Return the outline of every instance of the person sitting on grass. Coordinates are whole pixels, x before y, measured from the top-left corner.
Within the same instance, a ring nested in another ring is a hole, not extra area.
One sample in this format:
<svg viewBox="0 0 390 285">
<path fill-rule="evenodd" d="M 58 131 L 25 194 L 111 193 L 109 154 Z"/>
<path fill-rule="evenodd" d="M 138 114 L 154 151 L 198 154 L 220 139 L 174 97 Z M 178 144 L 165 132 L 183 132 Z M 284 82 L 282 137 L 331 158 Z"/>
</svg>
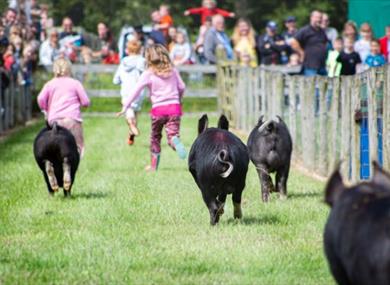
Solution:
<svg viewBox="0 0 390 285">
<path fill-rule="evenodd" d="M 55 61 L 53 65 L 53 72 L 55 77 L 45 84 L 37 99 L 39 107 L 45 114 L 46 119 L 49 125 L 52 125 L 55 121 L 59 125 L 69 130 L 75 138 L 80 155 L 82 158 L 84 151 L 84 143 L 81 112 L 80 107 L 89 107 L 90 101 L 82 84 L 78 80 L 71 78 L 71 64 L 68 60 L 61 58 Z"/>
<path fill-rule="evenodd" d="M 145 60 L 140 53 L 142 47 L 140 42 L 137 39 L 131 40 L 127 44 L 127 56 L 123 58 L 114 76 L 113 81 L 114 84 L 121 85 L 121 89 L 120 93 L 122 98 L 122 106 L 133 91 L 141 75 L 145 69 Z M 143 90 L 138 98 L 138 99 L 131 104 L 130 108 L 128 108 L 125 115 L 127 123 L 129 127 L 129 133 L 127 141 L 128 145 L 133 145 L 135 136 L 139 136 L 139 131 L 137 127 L 137 114 L 141 109 L 143 101 L 146 95 Z"/>
<path fill-rule="evenodd" d="M 165 47 L 159 44 L 146 48 L 145 56 L 147 64 L 147 69 L 141 76 L 133 91 L 123 104 L 123 108 L 117 115 L 118 117 L 126 113 L 131 104 L 140 97 L 145 87 L 149 88 L 150 99 L 152 104 L 152 108 L 150 113 L 152 122 L 150 147 L 151 155 L 151 160 L 150 165 L 146 167 L 146 171 L 157 171 L 159 163 L 161 148 L 162 129 L 165 127 L 168 143 L 181 159 L 185 159 L 187 155 L 185 148 L 180 139 L 180 122 L 182 114 L 182 99 L 185 89 L 185 85 L 178 72 L 174 67 L 170 59 L 169 53 Z"/>
<path fill-rule="evenodd" d="M 370 44 L 370 53 L 367 57 L 364 63 L 370 67 L 377 67 L 382 66 L 386 64 L 386 60 L 384 56 L 380 53 L 380 45 L 378 41 L 376 40 L 372 40 Z"/>
</svg>

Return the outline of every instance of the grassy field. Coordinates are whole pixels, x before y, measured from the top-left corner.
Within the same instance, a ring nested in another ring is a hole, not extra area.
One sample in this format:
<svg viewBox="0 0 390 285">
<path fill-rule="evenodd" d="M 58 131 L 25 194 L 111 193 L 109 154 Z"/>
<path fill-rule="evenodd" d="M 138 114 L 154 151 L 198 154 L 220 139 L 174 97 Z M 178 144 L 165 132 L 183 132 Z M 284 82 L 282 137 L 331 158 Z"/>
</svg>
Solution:
<svg viewBox="0 0 390 285">
<path fill-rule="evenodd" d="M 209 226 L 209 215 L 185 162 L 179 160 L 174 152 L 164 145 L 159 173 L 147 175 L 143 170 L 149 158 L 148 148 L 149 120 L 145 114 L 140 118 L 142 134 L 131 148 L 125 144 L 126 128 L 123 120 L 107 117 L 85 117 L 86 154 L 81 163 L 71 199 L 64 199 L 61 193 L 52 198 L 48 197 L 42 176 L 33 158 L 32 142 L 41 124 L 27 128 L 13 135 L 0 145 L 0 284 L 282 284 L 333 284 L 323 253 L 322 242 L 322 233 L 328 210 L 322 202 L 323 185 L 293 170 L 288 184 L 290 197 L 285 202 L 273 197 L 271 203 L 264 205 L 260 200 L 259 182 L 254 167 L 250 167 L 246 188 L 243 194 L 243 221 L 232 220 L 232 208 L 230 197 L 219 225 L 215 227 Z M 197 118 L 189 116 L 183 119 L 182 134 L 185 144 L 189 147 L 196 135 Z"/>
</svg>

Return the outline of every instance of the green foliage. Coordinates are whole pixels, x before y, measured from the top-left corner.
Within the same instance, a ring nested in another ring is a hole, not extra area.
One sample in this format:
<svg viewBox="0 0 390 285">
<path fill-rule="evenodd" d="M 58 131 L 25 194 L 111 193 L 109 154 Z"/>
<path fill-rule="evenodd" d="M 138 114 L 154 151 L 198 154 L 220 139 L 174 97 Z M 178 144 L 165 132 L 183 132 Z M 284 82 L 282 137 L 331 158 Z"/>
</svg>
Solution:
<svg viewBox="0 0 390 285">
<path fill-rule="evenodd" d="M 130 147 L 125 143 L 127 127 L 123 119 L 105 117 L 93 118 L 86 116 L 84 120 L 86 152 L 81 162 L 73 190 L 73 198 L 65 200 L 60 192 L 53 198 L 48 197 L 42 174 L 36 165 L 32 153 L 32 142 L 43 122 L 15 134 L 0 145 L 0 284 L 254 284 L 333 284 L 325 259 L 322 246 L 322 233 L 328 210 L 322 201 L 323 184 L 308 178 L 293 169 L 288 184 L 290 197 L 285 201 L 280 201 L 275 194 L 267 206 L 260 201 L 259 181 L 254 166 L 250 167 L 246 188 L 243 194 L 243 221 L 233 220 L 233 208 L 229 197 L 219 225 L 213 228 L 209 224 L 209 215 L 200 193 L 187 168 L 186 162 L 179 160 L 175 153 L 167 147 L 164 139 L 159 173 L 147 174 L 143 169 L 149 158 L 149 136 L 150 120 L 147 115 L 141 115 L 140 120 L 141 136 L 137 138 L 134 146 Z M 196 138 L 198 117 L 184 116 L 181 133 L 184 144 L 189 147 Z M 216 118 L 212 116 L 210 125 L 215 126 Z"/>
<path fill-rule="evenodd" d="M 110 1 L 102 0 L 87 1 L 75 0 L 40 0 L 48 3 L 52 6 L 51 10 L 58 24 L 63 17 L 67 15 L 72 17 L 77 25 L 81 25 L 91 32 L 96 32 L 96 24 L 100 21 L 105 21 L 112 27 L 115 33 L 118 33 L 121 27 L 126 24 L 132 25 L 147 24 L 150 22 L 150 14 L 153 10 L 157 9 L 162 2 L 161 0 L 140 1 L 140 0 L 129 1 L 121 0 Z M 318 0 L 282 0 L 278 1 L 260 0 L 220 0 L 218 5 L 222 8 L 237 12 L 238 16 L 248 17 L 252 21 L 256 31 L 262 33 L 266 23 L 269 20 L 274 20 L 278 22 L 282 28 L 283 20 L 289 15 L 293 15 L 297 17 L 300 25 L 308 24 L 310 10 L 319 9 L 328 12 L 333 26 L 340 30 L 347 17 L 347 0 L 332 0 L 328 1 Z M 176 0 L 164 1 L 171 6 L 171 12 L 177 25 L 182 25 L 186 27 L 193 33 L 197 33 L 197 29 L 199 22 L 198 17 L 185 17 L 182 12 L 191 7 L 196 7 L 201 5 L 201 0 L 194 0 L 186 1 Z M 230 30 L 234 25 L 235 19 L 227 19 L 227 25 Z"/>
</svg>

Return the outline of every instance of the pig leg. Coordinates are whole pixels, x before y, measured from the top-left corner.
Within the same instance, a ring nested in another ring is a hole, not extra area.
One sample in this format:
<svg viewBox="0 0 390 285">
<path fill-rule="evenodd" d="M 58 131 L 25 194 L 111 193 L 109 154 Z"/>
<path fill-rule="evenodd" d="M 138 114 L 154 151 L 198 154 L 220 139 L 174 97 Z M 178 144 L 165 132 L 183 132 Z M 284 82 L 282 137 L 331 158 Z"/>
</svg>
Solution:
<svg viewBox="0 0 390 285">
<path fill-rule="evenodd" d="M 227 194 L 222 194 L 218 196 L 217 199 L 218 213 L 216 213 L 220 216 L 219 217 L 223 215 L 224 213 L 224 207 L 226 199 Z"/>
<path fill-rule="evenodd" d="M 269 200 L 270 192 L 273 192 L 274 187 L 273 184 L 272 180 L 269 174 L 264 167 L 257 167 L 257 170 L 260 181 L 261 186 L 262 198 L 263 202 L 268 202 Z"/>
<path fill-rule="evenodd" d="M 283 199 L 287 198 L 287 183 L 289 171 L 289 168 L 287 167 L 283 169 L 276 172 L 276 186 L 277 192 L 281 193 L 280 194 L 280 198 Z"/>
<path fill-rule="evenodd" d="M 48 177 L 45 171 L 43 171 L 44 177 L 46 183 L 48 188 L 49 196 L 54 196 L 54 192 L 52 188 L 51 187 Z"/>
<path fill-rule="evenodd" d="M 243 188 L 241 190 L 233 192 L 232 198 L 234 209 L 234 218 L 237 219 L 241 219 L 242 217 L 241 201 L 241 197 Z"/>
<path fill-rule="evenodd" d="M 59 188 L 57 180 L 55 176 L 55 173 L 53 165 L 50 161 L 46 160 L 45 161 L 45 170 L 49 183 L 49 184 L 51 188 L 54 192 L 57 192 Z"/>
<path fill-rule="evenodd" d="M 71 173 L 71 167 L 69 163 L 68 158 L 65 157 L 63 163 L 63 183 L 64 195 L 66 196 L 71 193 L 70 192 L 72 184 Z"/>
<path fill-rule="evenodd" d="M 216 198 L 204 193 L 202 190 L 202 195 L 205 203 L 209 210 L 210 216 L 210 224 L 213 225 L 217 224 L 219 220 L 219 213 L 218 215 L 219 209 L 218 204 L 219 204 Z"/>
</svg>

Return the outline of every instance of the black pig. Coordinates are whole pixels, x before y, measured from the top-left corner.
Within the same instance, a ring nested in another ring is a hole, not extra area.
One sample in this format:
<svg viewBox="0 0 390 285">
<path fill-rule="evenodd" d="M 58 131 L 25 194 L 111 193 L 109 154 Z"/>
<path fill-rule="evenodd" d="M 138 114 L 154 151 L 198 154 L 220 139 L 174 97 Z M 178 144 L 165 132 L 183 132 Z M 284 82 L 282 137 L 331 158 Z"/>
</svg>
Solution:
<svg viewBox="0 0 390 285">
<path fill-rule="evenodd" d="M 34 155 L 38 165 L 42 171 L 48 188 L 49 194 L 53 194 L 58 191 L 59 187 L 62 187 L 64 191 L 64 195 L 67 196 L 71 194 L 71 189 L 75 179 L 75 175 L 78 167 L 80 158 L 75 139 L 73 135 L 66 129 L 54 123 L 51 127 L 49 123 L 46 128 L 42 129 L 37 136 L 34 142 Z"/>
<path fill-rule="evenodd" d="M 250 158 L 257 170 L 260 181 L 263 202 L 268 202 L 270 193 L 274 191 L 279 192 L 281 197 L 286 197 L 287 193 L 287 182 L 289 173 L 292 148 L 292 140 L 288 128 L 282 119 L 278 116 L 274 119 L 263 122 L 263 116 L 261 116 L 257 124 L 250 134 L 248 141 L 248 149 Z M 271 173 L 276 172 L 276 187 L 274 187 L 270 174 Z"/>
<path fill-rule="evenodd" d="M 242 190 L 244 190 L 249 161 L 246 145 L 236 136 L 228 131 L 229 125 L 227 118 L 223 115 L 219 118 L 218 128 L 208 128 L 208 119 L 207 115 L 203 115 L 199 121 L 198 128 L 198 136 L 192 146 L 189 157 L 189 169 L 202 193 L 203 199 L 210 212 L 210 221 L 211 225 L 215 225 L 224 211 L 224 206 L 227 194 L 232 194 L 232 198 L 234 207 L 234 218 L 242 218 L 241 201 Z"/>
<path fill-rule="evenodd" d="M 335 171 L 329 180 L 325 190 L 325 201 L 332 208 L 324 231 L 324 246 L 330 269 L 338 284 L 381 285 L 390 285 L 390 176 L 374 162 L 374 173 L 372 181 L 360 183 L 351 187 L 344 186 L 339 170 Z"/>
</svg>

